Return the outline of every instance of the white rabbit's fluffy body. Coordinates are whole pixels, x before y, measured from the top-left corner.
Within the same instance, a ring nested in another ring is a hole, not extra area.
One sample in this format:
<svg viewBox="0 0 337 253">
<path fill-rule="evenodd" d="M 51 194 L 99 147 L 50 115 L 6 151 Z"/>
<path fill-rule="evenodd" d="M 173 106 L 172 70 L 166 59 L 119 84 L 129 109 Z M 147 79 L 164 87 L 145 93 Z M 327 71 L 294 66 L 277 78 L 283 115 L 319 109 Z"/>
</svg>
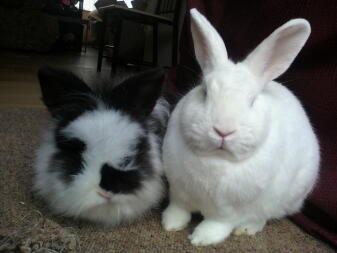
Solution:
<svg viewBox="0 0 337 253">
<path fill-rule="evenodd" d="M 204 17 L 195 10 L 191 10 L 192 31 L 197 59 L 203 71 L 202 83 L 190 91 L 178 104 L 171 116 L 164 141 L 163 152 L 164 167 L 170 186 L 170 204 L 164 212 L 162 222 L 165 230 L 179 230 L 185 227 L 190 220 L 192 212 L 200 212 L 205 217 L 189 237 L 193 245 L 205 245 L 218 243 L 228 237 L 233 230 L 235 234 L 254 234 L 263 228 L 267 220 L 282 217 L 299 211 L 306 197 L 313 187 L 317 178 L 320 158 L 318 142 L 307 116 L 298 99 L 284 86 L 272 80 L 280 75 L 286 70 L 302 47 L 310 33 L 310 25 L 304 20 L 299 19 L 290 21 L 278 29 L 258 46 L 243 62 L 235 64 L 228 59 L 226 49 L 221 38 Z"/>
</svg>

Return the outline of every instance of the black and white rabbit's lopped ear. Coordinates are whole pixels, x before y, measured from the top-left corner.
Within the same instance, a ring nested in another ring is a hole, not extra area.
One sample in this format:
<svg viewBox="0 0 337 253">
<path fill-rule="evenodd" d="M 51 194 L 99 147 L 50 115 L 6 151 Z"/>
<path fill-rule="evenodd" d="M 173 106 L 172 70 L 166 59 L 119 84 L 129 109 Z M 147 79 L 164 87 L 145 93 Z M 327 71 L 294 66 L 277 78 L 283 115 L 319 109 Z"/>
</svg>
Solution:
<svg viewBox="0 0 337 253">
<path fill-rule="evenodd" d="M 310 24 L 304 19 L 294 19 L 289 21 L 277 29 L 254 49 L 243 62 L 255 75 L 259 79 L 265 84 L 278 77 L 286 71 L 302 48 L 309 37 L 311 31 Z"/>
<path fill-rule="evenodd" d="M 203 72 L 206 73 L 211 71 L 228 63 L 228 59 L 227 52 L 225 45 L 221 37 L 215 29 L 206 18 L 195 9 L 190 9 L 191 19 L 191 29 L 193 40 L 196 58 Z"/>
<path fill-rule="evenodd" d="M 47 107 L 53 117 L 53 118 L 61 120 L 70 120 L 87 110 L 95 107 L 94 100 L 90 96 L 92 91 L 82 80 L 72 73 L 61 69 L 44 66 L 39 69 L 38 74 L 42 95 L 43 102 Z"/>
<path fill-rule="evenodd" d="M 160 97 L 164 80 L 164 73 L 163 69 L 159 68 L 155 68 L 141 73 L 133 76 L 120 84 L 115 88 L 109 91 L 102 91 L 101 96 L 105 104 L 107 104 L 115 109 L 124 111 L 133 116 L 137 118 L 144 118 L 149 115 L 152 111 L 159 97 Z"/>
</svg>

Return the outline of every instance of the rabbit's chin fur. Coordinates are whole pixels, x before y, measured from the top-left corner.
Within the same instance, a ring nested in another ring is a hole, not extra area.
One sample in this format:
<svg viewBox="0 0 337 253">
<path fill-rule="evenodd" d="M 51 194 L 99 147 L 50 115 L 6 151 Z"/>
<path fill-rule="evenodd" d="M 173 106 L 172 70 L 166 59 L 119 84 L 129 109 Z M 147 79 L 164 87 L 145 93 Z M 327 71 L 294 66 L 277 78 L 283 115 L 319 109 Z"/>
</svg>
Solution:
<svg viewBox="0 0 337 253">
<path fill-rule="evenodd" d="M 233 230 L 235 234 L 254 234 L 262 229 L 269 219 L 279 218 L 298 212 L 314 185 L 318 174 L 320 156 L 318 142 L 307 116 L 298 99 L 284 86 L 272 80 L 285 71 L 301 48 L 310 33 L 310 27 L 304 19 L 290 21 L 278 29 L 264 41 L 241 63 L 235 64 L 225 57 L 227 53 L 221 38 L 204 17 L 194 9 L 191 12 L 192 32 L 197 59 L 203 71 L 202 82 L 181 99 L 171 115 L 163 145 L 163 155 L 164 169 L 170 185 L 170 204 L 163 213 L 162 222 L 165 230 L 178 230 L 184 228 L 191 218 L 190 212 L 201 212 L 205 219 L 194 230 L 190 237 L 191 243 L 197 245 L 206 245 L 222 242 Z M 262 68 L 264 62 L 268 63 Z"/>
</svg>

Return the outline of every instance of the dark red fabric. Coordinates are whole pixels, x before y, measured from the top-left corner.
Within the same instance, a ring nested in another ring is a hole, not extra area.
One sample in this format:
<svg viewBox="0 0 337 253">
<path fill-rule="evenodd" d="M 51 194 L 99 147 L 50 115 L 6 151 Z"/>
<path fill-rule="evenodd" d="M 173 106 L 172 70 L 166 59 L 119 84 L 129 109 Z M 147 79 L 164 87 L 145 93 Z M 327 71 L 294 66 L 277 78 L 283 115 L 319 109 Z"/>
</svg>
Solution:
<svg viewBox="0 0 337 253">
<path fill-rule="evenodd" d="M 314 190 L 310 196 L 301 214 L 293 216 L 292 220 L 304 228 L 309 232 L 327 241 L 337 248 L 337 237 L 336 233 L 337 227 L 337 4 L 336 0 L 271 0 L 267 1 L 257 0 L 253 1 L 239 0 L 187 0 L 187 15 L 183 29 L 180 47 L 181 57 L 180 65 L 177 67 L 175 75 L 177 88 L 183 93 L 195 80 L 200 71 L 195 59 L 190 31 L 189 8 L 196 8 L 206 16 L 224 39 L 230 58 L 237 61 L 242 59 L 275 29 L 290 19 L 299 17 L 306 18 L 312 26 L 312 33 L 309 40 L 290 68 L 279 80 L 287 86 L 299 97 L 308 113 L 320 139 L 322 158 L 320 178 Z"/>
</svg>

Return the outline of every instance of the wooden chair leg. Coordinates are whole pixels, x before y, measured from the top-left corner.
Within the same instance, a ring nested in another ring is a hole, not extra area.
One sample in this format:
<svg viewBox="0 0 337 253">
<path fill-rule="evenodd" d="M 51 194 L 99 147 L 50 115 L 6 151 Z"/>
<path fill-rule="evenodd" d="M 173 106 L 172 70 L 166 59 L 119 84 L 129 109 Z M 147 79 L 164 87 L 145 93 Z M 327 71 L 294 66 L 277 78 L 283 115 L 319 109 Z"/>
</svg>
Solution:
<svg viewBox="0 0 337 253">
<path fill-rule="evenodd" d="M 121 17 L 116 17 L 114 20 L 114 24 L 116 28 L 113 45 L 113 56 L 111 66 L 111 74 L 117 73 L 116 72 L 116 70 L 119 63 L 120 62 L 119 55 L 120 44 L 122 27 L 123 23 Z"/>
<path fill-rule="evenodd" d="M 177 64 L 178 50 L 178 28 L 175 24 L 173 27 L 172 46 L 172 66 L 175 66 Z"/>
<path fill-rule="evenodd" d="M 87 52 L 88 40 L 89 31 L 90 31 L 89 23 L 90 22 L 86 23 L 86 28 L 85 43 L 85 54 Z"/>
<path fill-rule="evenodd" d="M 153 65 L 156 66 L 158 65 L 158 24 L 154 24 L 153 27 L 153 52 L 152 50 L 153 58 Z"/>
<path fill-rule="evenodd" d="M 87 47 L 88 41 L 87 43 L 88 39 L 88 23 L 86 24 L 81 25 L 83 26 L 83 30 L 85 30 L 85 34 L 84 37 L 85 37 L 84 42 L 84 50 L 82 50 L 85 54 L 87 51 Z M 82 47 L 83 49 L 83 44 Z M 85 26 L 85 29 L 84 28 Z"/>
<path fill-rule="evenodd" d="M 101 72 L 102 62 L 103 58 L 103 54 L 105 42 L 105 36 L 106 30 L 107 18 L 105 14 L 103 14 L 103 19 L 101 33 L 99 37 L 99 49 L 98 53 L 97 68 L 97 72 Z"/>
</svg>

